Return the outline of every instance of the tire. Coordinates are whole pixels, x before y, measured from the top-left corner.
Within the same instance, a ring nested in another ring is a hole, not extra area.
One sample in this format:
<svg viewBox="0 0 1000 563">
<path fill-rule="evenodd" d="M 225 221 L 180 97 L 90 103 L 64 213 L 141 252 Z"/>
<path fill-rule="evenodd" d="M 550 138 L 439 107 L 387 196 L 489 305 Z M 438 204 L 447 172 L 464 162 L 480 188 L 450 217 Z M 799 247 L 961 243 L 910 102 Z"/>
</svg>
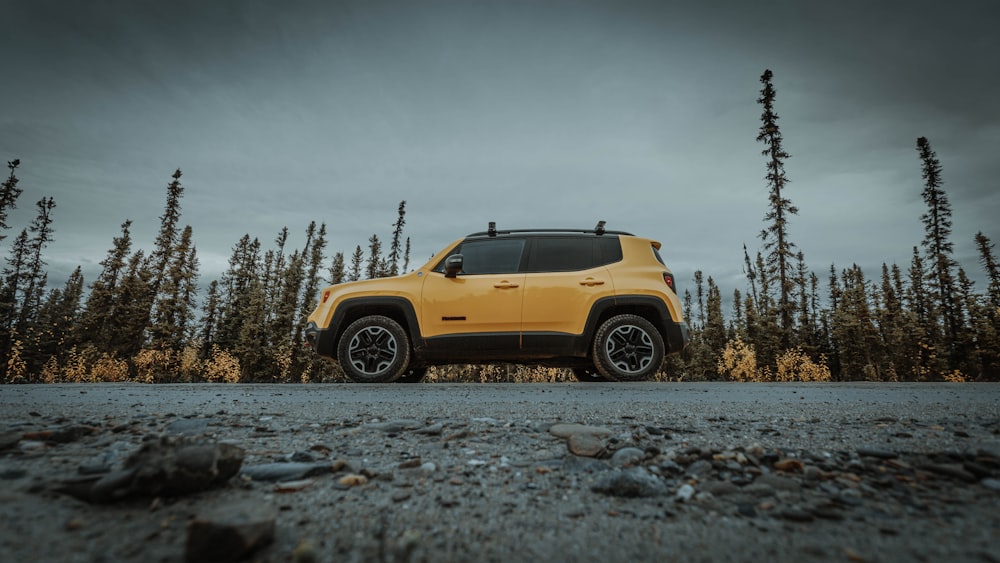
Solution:
<svg viewBox="0 0 1000 563">
<path fill-rule="evenodd" d="M 421 367 L 417 368 L 413 368 L 408 370 L 399 377 L 395 382 L 402 383 L 406 383 L 410 384 L 423 382 L 426 376 L 428 368 L 426 367 Z"/>
<path fill-rule="evenodd" d="M 572 368 L 572 373 L 579 382 L 587 383 L 592 382 L 606 382 L 609 380 L 606 379 L 598 372 L 593 368 Z"/>
<path fill-rule="evenodd" d="M 359 383 L 384 383 L 394 381 L 406 372 L 410 358 L 410 344 L 405 330 L 394 320 L 388 317 L 377 315 L 373 315 L 360 318 L 349 325 L 342 335 L 338 344 L 338 360 L 345 374 L 352 380 Z"/>
<path fill-rule="evenodd" d="M 597 331 L 593 346 L 593 356 L 595 365 L 602 376 L 611 381 L 643 381 L 652 379 L 662 364 L 665 349 L 661 335 L 651 323 L 640 316 L 629 314 L 621 314 L 613 317 L 604 322 Z"/>
</svg>

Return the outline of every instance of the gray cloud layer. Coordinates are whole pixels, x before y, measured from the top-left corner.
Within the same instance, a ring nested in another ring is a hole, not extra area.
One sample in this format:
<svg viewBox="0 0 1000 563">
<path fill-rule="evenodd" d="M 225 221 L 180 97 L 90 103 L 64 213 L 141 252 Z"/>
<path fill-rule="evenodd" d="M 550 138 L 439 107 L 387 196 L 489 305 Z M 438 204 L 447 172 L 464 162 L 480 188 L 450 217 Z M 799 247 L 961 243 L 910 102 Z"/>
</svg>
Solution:
<svg viewBox="0 0 1000 563">
<path fill-rule="evenodd" d="M 32 217 L 32 202 L 47 194 L 56 197 L 56 243 L 49 250 L 54 284 L 82 262 L 91 280 L 121 221 L 134 218 L 136 241 L 151 245 L 170 173 L 180 166 L 186 188 L 183 221 L 193 226 L 206 278 L 216 277 L 236 240 L 245 232 L 269 241 L 285 224 L 299 234 L 311 220 L 328 222 L 332 250 L 350 251 L 374 232 L 388 236 L 399 199 L 409 200 L 408 228 L 417 263 L 451 240 L 495 220 L 503 226 L 585 226 L 605 218 L 610 225 L 664 240 L 666 257 L 683 281 L 697 268 L 716 278 L 727 292 L 739 286 L 743 242 L 756 249 L 767 197 L 761 148 L 754 141 L 759 124 L 758 79 L 765 68 L 773 69 L 792 185 L 787 194 L 801 210 L 790 232 L 817 273 L 857 261 L 872 276 L 883 261 L 906 264 L 922 236 L 919 166 L 915 138 L 927 135 L 942 162 L 946 187 L 954 207 L 956 253 L 970 273 L 979 276 L 971 235 L 980 230 L 999 240 L 1000 109 L 993 99 L 998 88 L 996 8 L 985 2 L 908 2 L 904 10 L 889 3 L 600 1 L 578 2 L 121 2 L 3 2 L 6 87 L 0 89 L 0 154 L 21 159 L 24 194 L 12 223 L 19 228 Z"/>
</svg>

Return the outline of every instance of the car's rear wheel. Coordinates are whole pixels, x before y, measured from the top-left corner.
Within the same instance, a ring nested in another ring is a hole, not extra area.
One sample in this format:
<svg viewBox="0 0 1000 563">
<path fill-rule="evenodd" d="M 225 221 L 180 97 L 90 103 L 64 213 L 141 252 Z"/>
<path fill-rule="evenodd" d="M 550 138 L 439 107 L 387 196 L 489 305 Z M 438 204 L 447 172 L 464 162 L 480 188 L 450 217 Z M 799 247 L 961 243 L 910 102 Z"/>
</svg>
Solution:
<svg viewBox="0 0 1000 563">
<path fill-rule="evenodd" d="M 351 380 L 361 383 L 381 383 L 394 381 L 406 372 L 410 358 L 410 346 L 406 332 L 394 319 L 380 315 L 371 315 L 359 319 L 350 324 L 341 336 L 338 347 L 338 358 L 344 372 Z"/>
<path fill-rule="evenodd" d="M 664 358 L 664 344 L 661 336 L 652 323 L 640 316 L 629 314 L 621 314 L 613 317 L 604 322 L 597 331 L 593 346 L 593 355 L 596 368 L 606 379 L 613 381 L 642 381 L 650 379 L 656 374 Z"/>
</svg>

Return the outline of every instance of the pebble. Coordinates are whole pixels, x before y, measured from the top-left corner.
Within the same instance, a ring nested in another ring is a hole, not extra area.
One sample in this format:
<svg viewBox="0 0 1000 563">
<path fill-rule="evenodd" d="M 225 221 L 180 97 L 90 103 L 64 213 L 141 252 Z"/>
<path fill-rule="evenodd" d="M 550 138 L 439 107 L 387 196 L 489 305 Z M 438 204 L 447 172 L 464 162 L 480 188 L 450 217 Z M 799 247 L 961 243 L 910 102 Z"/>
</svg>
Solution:
<svg viewBox="0 0 1000 563">
<path fill-rule="evenodd" d="M 255 550 L 272 542 L 274 538 L 277 513 L 276 509 L 267 503 L 251 500 L 217 506 L 197 516 L 188 526 L 185 550 L 185 559 L 189 562 L 233 562 L 242 560 Z"/>
<path fill-rule="evenodd" d="M 633 467 L 620 471 L 616 471 L 606 475 L 591 487 L 593 491 L 613 496 L 626 497 L 652 497 L 661 495 L 666 492 L 666 487 L 660 479 L 646 471 L 644 467 Z"/>
<path fill-rule="evenodd" d="M 627 447 L 617 450 L 612 456 L 610 462 L 612 466 L 619 467 L 623 467 L 635 465 L 641 462 L 645 456 L 645 451 L 641 449 L 633 447 Z"/>
</svg>

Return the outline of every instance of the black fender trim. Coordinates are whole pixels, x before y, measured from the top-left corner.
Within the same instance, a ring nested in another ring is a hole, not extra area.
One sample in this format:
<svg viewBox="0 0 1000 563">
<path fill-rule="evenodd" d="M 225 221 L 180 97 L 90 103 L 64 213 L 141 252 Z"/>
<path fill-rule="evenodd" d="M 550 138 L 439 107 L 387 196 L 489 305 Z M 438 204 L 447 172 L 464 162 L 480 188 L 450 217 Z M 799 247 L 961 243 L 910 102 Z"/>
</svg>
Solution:
<svg viewBox="0 0 1000 563">
<path fill-rule="evenodd" d="M 589 347 L 599 326 L 608 318 L 614 315 L 631 312 L 647 319 L 658 329 L 664 342 L 667 354 L 679 353 L 686 347 L 690 340 L 689 328 L 686 322 L 680 321 L 674 321 L 665 303 L 660 299 L 654 296 L 642 295 L 625 295 L 623 296 L 611 296 L 599 299 L 592 307 L 585 326 L 585 330 L 582 341 Z"/>
<path fill-rule="evenodd" d="M 369 315 L 385 315 L 401 323 L 408 332 L 413 350 L 416 352 L 424 348 L 425 344 L 420 332 L 418 318 L 411 302 L 407 298 L 390 296 L 348 298 L 337 306 L 327 328 L 317 330 L 314 347 L 316 352 L 323 356 L 336 359 L 336 345 L 347 326 L 356 319 Z"/>
</svg>

